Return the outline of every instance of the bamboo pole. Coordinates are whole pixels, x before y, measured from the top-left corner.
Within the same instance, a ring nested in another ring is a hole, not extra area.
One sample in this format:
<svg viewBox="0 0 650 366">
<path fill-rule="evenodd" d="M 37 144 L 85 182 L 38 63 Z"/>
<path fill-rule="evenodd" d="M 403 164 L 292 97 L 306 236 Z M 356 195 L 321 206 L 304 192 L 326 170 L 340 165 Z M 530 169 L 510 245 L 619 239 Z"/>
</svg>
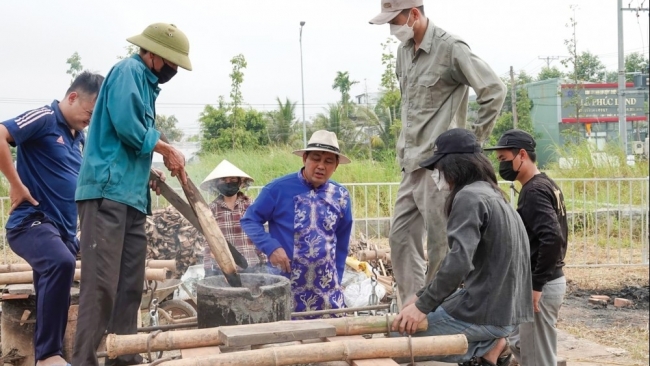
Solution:
<svg viewBox="0 0 650 366">
<path fill-rule="evenodd" d="M 23 272 L 0 273 L 0 285 L 15 284 L 22 284 L 33 283 L 33 271 L 21 271 Z M 165 268 L 146 268 L 145 273 L 145 278 L 148 280 L 163 281 L 169 279 L 171 273 Z M 81 269 L 75 269 L 74 280 L 78 282 L 81 278 Z"/>
<path fill-rule="evenodd" d="M 357 258 L 359 261 L 382 260 L 386 260 L 390 264 L 391 258 L 389 250 L 379 249 L 376 250 L 372 249 L 362 250 L 357 253 Z"/>
<path fill-rule="evenodd" d="M 150 341 L 151 351 L 164 351 L 222 345 L 218 336 L 219 328 L 204 328 L 160 333 L 150 340 L 148 334 L 140 334 L 124 335 L 108 334 L 106 340 L 106 352 L 111 359 L 121 355 L 147 352 L 147 342 Z M 335 327 L 337 336 L 387 333 L 396 315 L 372 316 L 339 318 L 315 320 L 282 321 L 276 323 L 280 329 L 283 323 L 299 322 L 325 322 Z M 429 327 L 426 319 L 418 325 L 418 332 L 424 331 Z"/>
<path fill-rule="evenodd" d="M 156 269 L 165 268 L 171 271 L 176 271 L 176 260 L 147 260 L 146 265 L 147 268 L 154 268 Z M 14 264 L 0 265 L 0 274 L 6 273 L 23 272 L 32 271 L 32 267 L 26 263 L 21 263 L 19 264 Z M 76 261 L 76 267 L 77 269 L 81 268 L 81 261 Z"/>
<path fill-rule="evenodd" d="M 260 366 L 274 366 L 336 361 L 346 361 L 383 358 L 458 355 L 466 353 L 468 348 L 468 343 L 465 335 L 447 335 L 441 336 L 410 338 L 404 337 L 349 340 L 321 343 L 316 347 L 310 344 L 254 350 L 219 354 L 197 358 L 184 359 L 162 362 L 161 365 L 168 366 L 209 366 L 216 365 L 225 366 L 246 364 Z"/>
</svg>

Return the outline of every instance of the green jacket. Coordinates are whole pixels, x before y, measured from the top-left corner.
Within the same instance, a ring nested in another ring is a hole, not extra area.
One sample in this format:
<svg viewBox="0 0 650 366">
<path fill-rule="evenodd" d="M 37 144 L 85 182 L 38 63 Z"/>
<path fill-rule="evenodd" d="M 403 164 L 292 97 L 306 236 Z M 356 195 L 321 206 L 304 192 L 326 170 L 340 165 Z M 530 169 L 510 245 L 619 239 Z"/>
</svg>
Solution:
<svg viewBox="0 0 650 366">
<path fill-rule="evenodd" d="M 151 214 L 151 199 L 148 184 L 154 146 L 161 135 L 155 128 L 155 101 L 159 93 L 158 79 L 147 67 L 137 54 L 130 58 L 120 61 L 110 70 L 103 83 L 96 101 L 83 154 L 83 160 L 79 176 L 75 197 L 76 201 L 104 198 L 128 205 L 146 214 Z"/>
</svg>

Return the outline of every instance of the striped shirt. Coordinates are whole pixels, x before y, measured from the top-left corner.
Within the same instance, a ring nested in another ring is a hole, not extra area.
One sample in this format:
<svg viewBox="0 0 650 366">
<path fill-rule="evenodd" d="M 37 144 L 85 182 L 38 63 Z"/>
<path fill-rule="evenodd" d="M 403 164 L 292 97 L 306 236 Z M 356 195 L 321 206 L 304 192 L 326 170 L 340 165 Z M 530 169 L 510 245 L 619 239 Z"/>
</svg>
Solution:
<svg viewBox="0 0 650 366">
<path fill-rule="evenodd" d="M 219 195 L 209 206 L 226 240 L 234 246 L 246 259 L 250 268 L 261 263 L 264 264 L 267 262 L 267 257 L 255 247 L 247 235 L 243 232 L 240 221 L 246 211 L 251 204 L 251 199 L 247 196 L 240 192 L 237 199 L 233 211 L 226 205 L 223 195 Z M 210 269 L 214 266 L 219 267 L 215 260 L 204 237 L 200 237 L 204 245 L 204 257 L 203 261 L 205 269 Z M 243 270 L 238 267 L 238 271 Z"/>
</svg>

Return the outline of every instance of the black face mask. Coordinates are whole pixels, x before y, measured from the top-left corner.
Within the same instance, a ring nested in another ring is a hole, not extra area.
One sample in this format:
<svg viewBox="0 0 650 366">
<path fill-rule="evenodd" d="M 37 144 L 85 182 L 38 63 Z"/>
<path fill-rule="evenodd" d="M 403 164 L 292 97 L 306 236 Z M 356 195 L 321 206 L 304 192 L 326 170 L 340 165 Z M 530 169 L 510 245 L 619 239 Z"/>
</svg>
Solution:
<svg viewBox="0 0 650 366">
<path fill-rule="evenodd" d="M 218 183 L 216 186 L 217 190 L 222 194 L 227 197 L 231 197 L 235 195 L 239 192 L 240 188 L 240 183 L 238 182 L 232 182 L 228 183 Z"/>
<path fill-rule="evenodd" d="M 513 160 L 500 162 L 499 167 L 499 174 L 504 180 L 511 181 L 515 181 L 518 175 L 520 169 L 523 162 L 524 161 L 520 162 L 519 166 L 516 171 L 515 169 L 514 171 L 513 164 L 514 158 Z"/>
<path fill-rule="evenodd" d="M 176 75 L 177 71 L 163 61 L 163 65 L 160 71 L 156 71 L 153 67 L 151 70 L 156 77 L 158 78 L 158 82 L 159 84 L 163 84 L 167 82 L 173 78 Z"/>
</svg>

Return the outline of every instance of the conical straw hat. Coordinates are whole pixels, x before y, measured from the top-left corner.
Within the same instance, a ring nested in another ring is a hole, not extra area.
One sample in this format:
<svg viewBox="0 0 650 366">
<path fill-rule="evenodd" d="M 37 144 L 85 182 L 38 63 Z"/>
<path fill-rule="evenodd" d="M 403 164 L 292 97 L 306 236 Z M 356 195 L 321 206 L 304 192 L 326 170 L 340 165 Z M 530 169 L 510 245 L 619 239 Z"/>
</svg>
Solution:
<svg viewBox="0 0 650 366">
<path fill-rule="evenodd" d="M 217 179 L 221 178 L 230 177 L 239 177 L 252 182 L 253 180 L 250 176 L 234 165 L 228 161 L 224 159 L 217 166 L 203 181 L 199 187 L 204 190 L 209 190 L 215 184 Z"/>
</svg>

